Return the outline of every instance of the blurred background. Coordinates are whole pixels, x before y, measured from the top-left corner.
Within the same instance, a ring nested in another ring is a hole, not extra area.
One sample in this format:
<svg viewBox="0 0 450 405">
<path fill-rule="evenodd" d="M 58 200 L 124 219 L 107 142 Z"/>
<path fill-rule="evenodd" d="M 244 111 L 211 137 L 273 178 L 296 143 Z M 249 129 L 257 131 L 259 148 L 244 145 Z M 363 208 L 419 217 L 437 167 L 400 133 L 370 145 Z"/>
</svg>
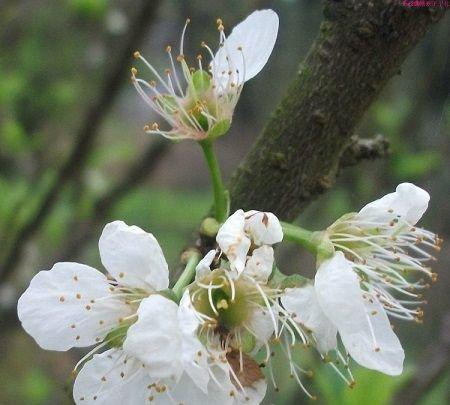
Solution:
<svg viewBox="0 0 450 405">
<path fill-rule="evenodd" d="M 129 82 L 132 51 L 138 48 L 156 67 L 164 69 L 168 63 L 164 49 L 167 44 L 177 45 L 186 16 L 192 19 L 187 36 L 187 55 L 196 56 L 202 40 L 217 45 L 216 17 L 221 17 L 229 29 L 256 8 L 274 7 L 282 20 L 277 45 L 265 70 L 246 85 L 236 111 L 231 133 L 216 144 L 226 178 L 244 157 L 289 84 L 312 43 L 322 17 L 322 4 L 316 0 L 241 1 L 161 0 L 135 1 L 117 0 L 1 0 L 0 5 L 0 247 L 0 404 L 71 404 L 71 369 L 80 356 L 80 352 L 58 353 L 42 351 L 19 326 L 15 311 L 16 300 L 36 271 L 50 268 L 55 261 L 77 261 L 101 268 L 96 244 L 104 223 L 118 218 L 155 233 L 173 270 L 177 267 L 180 250 L 192 239 L 193 232 L 211 205 L 209 178 L 198 146 L 189 142 L 175 144 L 145 135 L 141 127 L 154 119 Z M 299 220 L 304 226 L 321 230 L 345 212 L 358 210 L 364 203 L 392 190 L 400 181 L 413 181 L 432 193 L 431 206 L 422 224 L 448 240 L 450 232 L 450 62 L 449 58 L 450 14 L 429 32 L 367 114 L 357 133 L 366 138 L 381 133 L 391 141 L 390 157 L 343 171 L 336 186 L 309 207 Z M 394 324 L 406 350 L 406 372 L 396 379 L 353 367 L 358 383 L 352 391 L 325 365 L 319 363 L 306 349 L 297 353 L 302 365 L 316 369 L 315 377 L 304 382 L 321 404 L 410 404 L 409 394 L 420 387 L 415 404 L 450 404 L 449 348 L 450 338 L 450 245 L 445 242 L 435 267 L 440 279 L 429 292 L 424 324 Z M 266 403 L 289 404 L 308 402 L 281 362 L 277 365 L 281 392 L 269 394 Z M 284 272 L 313 275 L 313 259 L 296 248 L 287 246 L 278 251 Z"/>
</svg>

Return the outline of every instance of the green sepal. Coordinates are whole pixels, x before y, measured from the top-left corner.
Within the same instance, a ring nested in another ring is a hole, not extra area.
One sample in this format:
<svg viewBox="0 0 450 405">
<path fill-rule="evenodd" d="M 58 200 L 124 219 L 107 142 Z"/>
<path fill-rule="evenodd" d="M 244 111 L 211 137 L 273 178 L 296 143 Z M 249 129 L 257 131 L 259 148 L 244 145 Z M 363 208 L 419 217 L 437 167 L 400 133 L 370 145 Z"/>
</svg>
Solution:
<svg viewBox="0 0 450 405">
<path fill-rule="evenodd" d="M 107 334 L 104 340 L 106 342 L 108 342 L 108 346 L 112 348 L 119 348 L 123 346 L 123 343 L 126 337 L 127 331 L 131 325 L 132 324 L 128 323 L 124 325 L 117 328 L 113 330 Z"/>
<path fill-rule="evenodd" d="M 178 304 L 178 300 L 177 296 L 173 290 L 171 289 L 167 289 L 159 291 L 158 290 L 158 294 Z"/>
<path fill-rule="evenodd" d="M 294 274 L 289 276 L 288 276 L 281 282 L 280 287 L 280 288 L 284 289 L 289 288 L 301 288 L 311 283 L 311 280 L 298 274 Z"/>
<path fill-rule="evenodd" d="M 268 283 L 270 287 L 283 289 L 288 288 L 300 288 L 306 285 L 311 282 L 309 279 L 298 274 L 294 274 L 288 276 L 284 274 L 276 267 L 274 267 Z"/>
<path fill-rule="evenodd" d="M 219 121 L 210 128 L 208 132 L 208 138 L 211 139 L 215 139 L 227 133 L 229 130 L 231 126 L 231 121 L 227 119 L 226 119 Z"/>
</svg>

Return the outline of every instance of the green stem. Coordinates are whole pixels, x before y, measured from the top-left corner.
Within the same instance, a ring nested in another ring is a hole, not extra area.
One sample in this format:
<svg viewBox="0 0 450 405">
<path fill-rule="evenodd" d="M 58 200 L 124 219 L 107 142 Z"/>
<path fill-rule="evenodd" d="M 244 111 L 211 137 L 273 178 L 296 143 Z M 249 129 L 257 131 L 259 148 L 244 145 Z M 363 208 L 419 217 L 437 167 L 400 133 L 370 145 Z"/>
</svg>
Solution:
<svg viewBox="0 0 450 405">
<path fill-rule="evenodd" d="M 315 237 L 316 232 L 309 231 L 305 229 L 295 225 L 283 222 L 281 222 L 282 227 L 284 236 L 284 240 L 287 240 L 299 244 L 311 252 L 315 254 L 318 252 L 318 245 L 317 241 Z"/>
<path fill-rule="evenodd" d="M 223 183 L 219 164 L 213 148 L 213 143 L 207 139 L 200 143 L 208 166 L 211 177 L 214 195 L 214 205 L 215 217 L 220 224 L 225 221 L 228 215 L 229 205 L 229 195 L 228 191 Z"/>
<path fill-rule="evenodd" d="M 185 268 L 183 272 L 177 281 L 172 289 L 175 295 L 177 296 L 178 300 L 182 297 L 184 290 L 192 281 L 194 277 L 195 273 L 195 269 L 201 257 L 200 253 L 196 252 L 191 252 Z"/>
</svg>

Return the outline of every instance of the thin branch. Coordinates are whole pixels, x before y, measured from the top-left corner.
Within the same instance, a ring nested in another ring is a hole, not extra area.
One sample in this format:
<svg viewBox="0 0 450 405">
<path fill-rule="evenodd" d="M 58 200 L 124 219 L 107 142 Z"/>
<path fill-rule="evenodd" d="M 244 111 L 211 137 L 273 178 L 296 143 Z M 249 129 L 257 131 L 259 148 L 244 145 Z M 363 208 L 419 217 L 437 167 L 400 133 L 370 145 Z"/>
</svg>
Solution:
<svg viewBox="0 0 450 405">
<path fill-rule="evenodd" d="M 151 144 L 136 163 L 130 167 L 121 180 L 108 192 L 96 201 L 90 216 L 85 222 L 78 222 L 76 226 L 72 228 L 67 240 L 62 248 L 55 254 L 56 258 L 55 262 L 62 260 L 72 260 L 76 258 L 93 236 L 98 235 L 98 229 L 102 224 L 105 218 L 109 216 L 116 203 L 124 197 L 137 185 L 148 178 L 166 154 L 172 144 L 166 140 L 158 139 Z"/>
<path fill-rule="evenodd" d="M 69 156 L 60 169 L 56 178 L 49 188 L 29 221 L 21 227 L 8 245 L 9 249 L 4 256 L 0 271 L 0 282 L 5 281 L 12 273 L 19 263 L 24 248 L 26 244 L 38 230 L 51 212 L 63 187 L 67 185 L 82 169 L 98 135 L 100 126 L 117 97 L 122 84 L 127 75 L 127 71 L 131 57 L 133 51 L 149 28 L 157 10 L 160 0 L 149 1 L 143 0 L 140 7 L 136 11 L 135 17 L 130 23 L 131 29 L 124 41 L 123 46 L 116 61 L 107 65 L 110 70 L 105 75 L 105 80 L 98 97 L 93 104 L 89 106 L 78 131 L 75 135 L 76 142 Z"/>
<path fill-rule="evenodd" d="M 356 137 L 357 136 L 352 137 L 351 143 L 345 150 L 340 159 L 340 167 L 343 168 L 354 166 L 364 160 L 370 160 L 372 161 L 380 158 L 384 158 L 388 156 L 390 152 L 389 147 L 389 142 L 383 135 L 377 135 L 373 138 L 369 139 Z"/>
</svg>

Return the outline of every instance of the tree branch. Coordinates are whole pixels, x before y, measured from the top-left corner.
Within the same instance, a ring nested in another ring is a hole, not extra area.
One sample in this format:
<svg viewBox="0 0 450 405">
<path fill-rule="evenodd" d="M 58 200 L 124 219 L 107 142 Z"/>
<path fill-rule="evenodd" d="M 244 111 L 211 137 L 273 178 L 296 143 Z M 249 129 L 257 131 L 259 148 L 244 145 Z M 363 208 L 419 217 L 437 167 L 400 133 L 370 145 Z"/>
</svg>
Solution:
<svg viewBox="0 0 450 405">
<path fill-rule="evenodd" d="M 318 37 L 285 96 L 243 163 L 235 173 L 231 181 L 231 193 L 232 211 L 239 208 L 272 211 L 284 220 L 293 220 L 309 202 L 329 188 L 333 183 L 339 168 L 342 154 L 363 115 L 389 79 L 399 72 L 402 62 L 431 26 L 443 16 L 443 10 L 412 9 L 401 6 L 400 1 L 328 0 L 325 4 L 324 17 Z"/>
<path fill-rule="evenodd" d="M 133 51 L 143 37 L 156 13 L 160 0 L 148 1 L 142 0 L 141 7 L 136 10 L 135 18 L 130 23 L 131 29 L 124 41 L 123 46 L 116 61 L 107 65 L 110 69 L 105 75 L 105 80 L 97 98 L 93 104 L 88 107 L 80 128 L 73 138 L 77 140 L 70 154 L 60 169 L 55 180 L 48 189 L 30 220 L 21 227 L 8 245 L 9 249 L 4 256 L 0 270 L 0 282 L 5 281 L 19 263 L 22 252 L 26 244 L 37 231 L 48 216 L 56 202 L 62 188 L 75 177 L 81 171 L 97 137 L 99 128 L 102 122 L 117 96 L 124 80 L 127 76 L 127 71 Z"/>
<path fill-rule="evenodd" d="M 364 160 L 374 160 L 388 156 L 390 152 L 389 147 L 389 142 L 383 135 L 377 135 L 372 139 L 360 138 L 356 136 L 352 137 L 351 143 L 344 151 L 340 160 L 340 168 L 344 168 L 357 165 L 360 162 Z"/>
</svg>

